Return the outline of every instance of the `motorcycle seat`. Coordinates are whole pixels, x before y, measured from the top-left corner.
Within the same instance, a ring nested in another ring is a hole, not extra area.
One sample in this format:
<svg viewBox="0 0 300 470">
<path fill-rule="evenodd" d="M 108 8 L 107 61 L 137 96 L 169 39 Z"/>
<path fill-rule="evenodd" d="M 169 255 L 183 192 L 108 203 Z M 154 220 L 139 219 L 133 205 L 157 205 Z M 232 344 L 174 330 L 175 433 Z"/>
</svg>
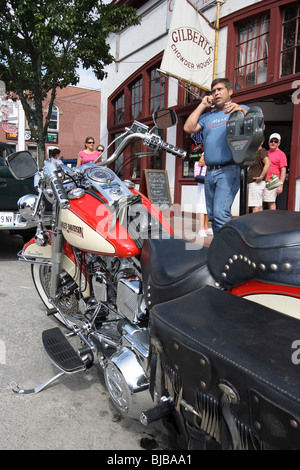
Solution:
<svg viewBox="0 0 300 470">
<path fill-rule="evenodd" d="M 170 238 L 172 239 L 146 239 L 143 245 L 141 255 L 141 267 L 146 299 L 148 308 L 152 308 L 155 305 L 184 295 L 204 285 L 210 285 L 215 286 L 215 282 L 208 269 L 207 264 L 207 254 L 208 250 L 206 246 L 201 247 L 195 244 L 182 239 Z"/>
<path fill-rule="evenodd" d="M 300 286 L 300 213 L 282 210 L 267 210 L 238 217 L 225 224 L 214 237 L 208 251 L 208 264 L 209 270 L 222 287 L 229 288 L 253 279 L 275 283 L 281 283 L 289 285 Z"/>
</svg>

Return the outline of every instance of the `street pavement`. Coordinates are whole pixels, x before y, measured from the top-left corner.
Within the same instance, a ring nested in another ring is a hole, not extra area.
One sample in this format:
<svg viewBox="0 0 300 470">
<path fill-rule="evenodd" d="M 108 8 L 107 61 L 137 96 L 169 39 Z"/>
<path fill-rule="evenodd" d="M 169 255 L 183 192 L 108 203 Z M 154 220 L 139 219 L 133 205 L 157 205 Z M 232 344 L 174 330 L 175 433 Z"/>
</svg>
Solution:
<svg viewBox="0 0 300 470">
<path fill-rule="evenodd" d="M 29 264 L 17 261 L 17 253 L 22 247 L 23 242 L 20 236 L 10 236 L 0 232 L 0 450 L 139 450 L 155 448 L 159 450 L 170 449 L 170 443 L 165 429 L 159 421 L 146 427 L 137 420 L 120 417 L 113 405 L 107 392 L 102 374 L 95 366 L 86 372 L 70 376 L 64 376 L 44 390 L 34 396 L 19 396 L 13 393 L 9 385 L 14 380 L 22 389 L 33 388 L 55 375 L 57 371 L 44 354 L 41 343 L 41 332 L 57 325 L 53 318 L 45 316 L 43 305 L 33 285 Z"/>
<path fill-rule="evenodd" d="M 103 375 L 95 366 L 86 372 L 70 376 L 64 376 L 44 390 L 34 396 L 19 396 L 13 393 L 9 385 L 14 380 L 22 389 L 35 388 L 58 372 L 44 354 L 41 343 L 41 331 L 58 325 L 54 319 L 46 316 L 44 307 L 35 289 L 31 278 L 30 265 L 18 261 L 17 252 L 22 248 L 23 242 L 20 236 L 0 232 L 0 421 L 0 450 L 7 450 L 119 450 L 140 450 L 147 449 L 166 450 L 174 448 L 166 430 L 159 420 L 146 427 L 136 420 L 120 417 L 113 405 L 105 386 Z M 175 217 L 172 222 L 178 237 L 182 232 L 182 221 Z M 188 234 L 189 240 L 193 235 L 193 222 L 191 221 Z"/>
</svg>

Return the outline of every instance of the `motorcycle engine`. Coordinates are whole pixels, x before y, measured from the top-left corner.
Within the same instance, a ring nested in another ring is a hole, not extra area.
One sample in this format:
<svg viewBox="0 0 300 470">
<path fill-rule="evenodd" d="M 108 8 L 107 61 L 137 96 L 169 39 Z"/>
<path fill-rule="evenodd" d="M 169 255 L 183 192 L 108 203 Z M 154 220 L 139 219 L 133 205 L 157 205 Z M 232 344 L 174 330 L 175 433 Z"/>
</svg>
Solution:
<svg viewBox="0 0 300 470">
<path fill-rule="evenodd" d="M 138 419 L 142 411 L 154 405 L 149 390 L 149 381 L 145 371 L 148 363 L 149 345 L 149 329 L 141 327 L 142 321 L 146 315 L 146 306 L 143 296 L 143 289 L 137 262 L 133 259 L 103 258 L 94 259 L 92 280 L 93 292 L 95 300 L 108 308 L 108 312 L 117 312 L 120 316 L 116 324 L 111 321 L 106 322 L 90 334 L 90 341 L 94 344 L 97 351 L 98 362 L 104 373 L 106 385 L 115 406 L 124 415 Z"/>
<path fill-rule="evenodd" d="M 118 312 L 127 319 L 131 322 L 136 323 L 141 320 L 145 317 L 146 311 L 144 302 L 143 298 L 142 283 L 140 279 L 136 278 L 123 278 L 118 281 L 117 294 L 117 304 Z"/>
<path fill-rule="evenodd" d="M 131 322 L 136 323 L 144 319 L 146 312 L 146 307 L 143 296 L 142 282 L 138 275 L 138 271 L 134 263 L 129 259 L 111 259 L 103 257 L 100 264 L 93 271 L 92 282 L 94 297 L 98 302 L 112 302 L 111 307 L 115 305 L 120 316 L 126 318 Z"/>
</svg>

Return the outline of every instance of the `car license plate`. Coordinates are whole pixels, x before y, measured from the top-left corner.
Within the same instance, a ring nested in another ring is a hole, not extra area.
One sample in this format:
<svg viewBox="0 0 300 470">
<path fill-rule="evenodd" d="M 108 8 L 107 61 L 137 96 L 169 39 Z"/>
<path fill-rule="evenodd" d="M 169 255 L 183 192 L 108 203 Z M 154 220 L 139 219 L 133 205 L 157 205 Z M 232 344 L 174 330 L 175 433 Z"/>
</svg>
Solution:
<svg viewBox="0 0 300 470">
<path fill-rule="evenodd" d="M 13 212 L 0 212 L 0 226 L 5 227 L 10 227 L 14 225 L 14 216 Z"/>
</svg>

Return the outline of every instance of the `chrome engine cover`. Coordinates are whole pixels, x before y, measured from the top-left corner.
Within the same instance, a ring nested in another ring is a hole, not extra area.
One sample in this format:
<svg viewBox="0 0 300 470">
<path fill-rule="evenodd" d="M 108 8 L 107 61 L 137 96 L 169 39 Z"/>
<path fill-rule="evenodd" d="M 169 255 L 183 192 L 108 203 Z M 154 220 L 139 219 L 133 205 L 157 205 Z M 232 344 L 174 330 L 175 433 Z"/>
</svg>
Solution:
<svg viewBox="0 0 300 470">
<path fill-rule="evenodd" d="M 144 313 L 143 306 L 143 302 L 142 283 L 140 279 L 136 278 L 123 278 L 118 281 L 117 296 L 117 306 L 119 313 L 130 321 L 136 323 L 143 317 Z"/>
<path fill-rule="evenodd" d="M 135 353 L 126 347 L 123 347 L 105 362 L 104 373 L 106 385 L 115 406 L 123 415 L 136 419 L 140 419 L 140 415 L 144 410 L 153 406 L 153 402 L 149 390 L 149 381 Z"/>
</svg>

